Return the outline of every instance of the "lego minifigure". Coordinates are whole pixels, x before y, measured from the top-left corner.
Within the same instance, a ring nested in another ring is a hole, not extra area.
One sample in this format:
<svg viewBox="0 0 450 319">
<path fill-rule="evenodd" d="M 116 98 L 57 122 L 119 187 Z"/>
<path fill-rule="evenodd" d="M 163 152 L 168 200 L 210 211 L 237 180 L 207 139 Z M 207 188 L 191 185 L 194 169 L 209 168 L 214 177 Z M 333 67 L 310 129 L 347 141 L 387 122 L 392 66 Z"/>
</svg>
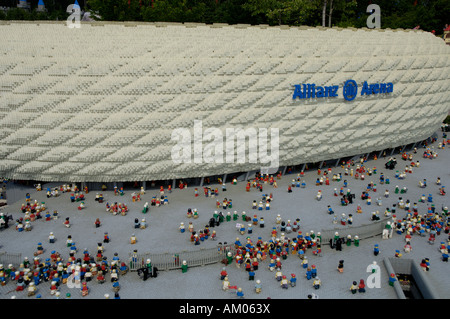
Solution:
<svg viewBox="0 0 450 319">
<path fill-rule="evenodd" d="M 254 280 L 255 276 L 255 272 L 253 268 L 251 268 L 248 273 L 249 277 L 249 280 Z"/>
<path fill-rule="evenodd" d="M 359 241 L 359 236 L 355 235 L 354 238 L 354 240 L 353 241 L 355 246 L 358 247 L 359 247 L 359 245 L 360 239 Z"/>
<path fill-rule="evenodd" d="M 351 284 L 350 290 L 352 294 L 356 294 L 356 293 L 358 289 L 357 282 L 355 281 L 353 281 L 352 286 Z"/>
<path fill-rule="evenodd" d="M 344 269 L 344 260 L 340 260 L 338 265 L 337 270 L 341 273 L 343 273 Z"/>
<path fill-rule="evenodd" d="M 379 249 L 379 245 L 377 243 L 376 245 L 375 243 L 373 252 L 376 257 L 378 255 L 380 251 Z"/>
<path fill-rule="evenodd" d="M 226 276 L 222 282 L 222 288 L 225 292 L 226 291 L 230 288 L 230 283 L 228 279 L 228 276 Z"/>
<path fill-rule="evenodd" d="M 258 294 L 261 293 L 262 289 L 261 281 L 260 280 L 256 280 L 255 288 L 255 292 Z"/>
<path fill-rule="evenodd" d="M 313 286 L 315 289 L 319 289 L 321 286 L 321 280 L 317 277 L 316 277 L 313 282 Z"/>
<path fill-rule="evenodd" d="M 283 289 L 288 289 L 288 281 L 285 275 L 283 275 L 281 280 L 280 285 Z"/>
<path fill-rule="evenodd" d="M 394 273 L 391 273 L 389 279 L 389 284 L 390 286 L 394 286 L 394 283 L 397 281 L 396 276 Z"/>
<path fill-rule="evenodd" d="M 183 260 L 181 268 L 182 269 L 182 273 L 186 273 L 188 269 L 188 266 L 186 260 Z"/>
<path fill-rule="evenodd" d="M 426 259 L 422 259 L 421 263 L 420 264 L 421 269 L 424 271 L 429 271 L 430 267 L 429 266 L 429 261 Z"/>
</svg>

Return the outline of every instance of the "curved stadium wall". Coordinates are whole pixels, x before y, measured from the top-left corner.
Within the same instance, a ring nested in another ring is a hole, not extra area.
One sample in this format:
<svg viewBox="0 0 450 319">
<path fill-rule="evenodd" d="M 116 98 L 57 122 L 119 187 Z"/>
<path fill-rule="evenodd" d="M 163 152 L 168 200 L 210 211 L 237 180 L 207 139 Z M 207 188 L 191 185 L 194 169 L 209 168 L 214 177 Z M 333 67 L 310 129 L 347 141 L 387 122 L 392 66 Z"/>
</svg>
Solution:
<svg viewBox="0 0 450 319">
<path fill-rule="evenodd" d="M 450 47 L 430 33 L 420 31 L 251 26 L 245 25 L 227 25 L 111 23 L 82 23 L 80 28 L 72 29 L 60 22 L 1 22 L 0 27 L 0 175 L 14 179 L 50 181 L 93 182 L 161 180 L 207 176 L 260 169 L 262 163 L 238 163 L 174 162 L 172 152 L 176 143 L 171 137 L 176 128 L 193 129 L 195 120 L 201 121 L 203 128 L 256 128 L 277 129 L 279 133 L 279 166 L 296 165 L 372 152 L 420 141 L 429 137 L 437 130 L 450 109 Z M 324 96 L 311 89 L 312 84 L 330 91 Z M 387 84 L 392 85 L 390 90 L 380 87 Z"/>
</svg>

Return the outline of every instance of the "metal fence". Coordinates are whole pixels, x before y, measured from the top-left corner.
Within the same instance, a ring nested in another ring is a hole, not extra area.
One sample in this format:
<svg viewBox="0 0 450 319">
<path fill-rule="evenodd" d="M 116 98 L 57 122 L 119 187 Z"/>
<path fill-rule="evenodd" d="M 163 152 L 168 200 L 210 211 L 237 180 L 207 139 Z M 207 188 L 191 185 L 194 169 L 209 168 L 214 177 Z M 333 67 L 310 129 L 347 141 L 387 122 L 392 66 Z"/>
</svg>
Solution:
<svg viewBox="0 0 450 319">
<path fill-rule="evenodd" d="M 169 270 L 180 269 L 184 260 L 186 261 L 189 267 L 203 266 L 220 262 L 226 257 L 228 252 L 231 251 L 234 256 L 235 250 L 234 245 L 225 245 L 219 244 L 216 248 L 200 249 L 196 251 L 185 251 L 174 253 L 160 253 L 156 254 L 150 253 L 130 253 L 129 264 L 129 268 L 131 271 L 135 271 L 145 266 L 147 259 L 151 259 L 151 264 L 161 270 Z"/>
<path fill-rule="evenodd" d="M 20 253 L 14 253 L 0 252 L 0 264 L 3 264 L 6 269 L 7 265 L 11 264 L 16 267 L 22 263 L 22 254 Z"/>
<path fill-rule="evenodd" d="M 216 248 L 200 249 L 196 251 L 185 251 L 177 253 L 161 253 L 157 254 L 149 253 L 130 253 L 129 257 L 129 267 L 131 271 L 136 271 L 145 266 L 147 259 L 151 259 L 151 264 L 161 270 L 171 270 L 180 269 L 184 260 L 186 261 L 189 267 L 203 266 L 220 262 L 226 258 L 228 252 L 232 252 L 233 256 L 235 255 L 235 246 L 230 244 L 224 245 L 219 243 Z M 359 226 L 349 226 L 344 229 L 336 227 L 336 228 L 321 230 L 322 244 L 328 244 L 330 239 L 334 238 L 335 232 L 339 232 L 339 237 L 346 237 L 351 234 L 352 240 L 356 234 L 360 240 L 381 235 L 389 218 L 386 218 L 382 220 Z"/>
<path fill-rule="evenodd" d="M 321 230 L 322 244 L 328 244 L 330 240 L 334 238 L 336 232 L 338 232 L 340 238 L 344 237 L 345 238 L 349 235 L 351 235 L 353 240 L 355 236 L 358 236 L 360 240 L 369 238 L 381 235 L 387 223 L 391 218 L 388 217 L 380 220 L 371 222 L 368 224 L 357 226 L 348 226 L 344 228 L 335 227 L 335 228 Z"/>
</svg>

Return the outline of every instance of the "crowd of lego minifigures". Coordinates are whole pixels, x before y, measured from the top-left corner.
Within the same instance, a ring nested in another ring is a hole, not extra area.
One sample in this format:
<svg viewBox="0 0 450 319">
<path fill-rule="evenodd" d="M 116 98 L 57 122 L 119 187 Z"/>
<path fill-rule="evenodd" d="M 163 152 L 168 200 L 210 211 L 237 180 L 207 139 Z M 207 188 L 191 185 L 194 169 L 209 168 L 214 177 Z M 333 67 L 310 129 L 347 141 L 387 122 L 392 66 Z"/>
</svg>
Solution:
<svg viewBox="0 0 450 319">
<path fill-rule="evenodd" d="M 223 223 L 235 222 L 237 231 L 240 235 L 234 242 L 234 249 L 227 252 L 220 275 L 223 291 L 233 290 L 240 299 L 244 297 L 243 288 L 230 283 L 227 267 L 233 264 L 238 268 L 247 271 L 249 281 L 254 281 L 255 292 L 259 294 L 262 290 L 261 280 L 256 278 L 259 271 L 271 271 L 282 289 L 296 286 L 298 276 L 294 273 L 284 274 L 282 263 L 290 256 L 298 256 L 305 280 L 311 280 L 311 287 L 317 290 L 322 286 L 316 265 L 309 263 L 308 255 L 321 256 L 323 243 L 320 232 L 300 230 L 301 219 L 283 220 L 278 213 L 274 220 L 274 227 L 270 227 L 270 238 L 266 241 L 260 236 L 255 243 L 249 237 L 255 227 L 266 228 L 266 222 L 263 217 L 257 217 L 260 211 L 269 211 L 274 200 L 274 193 L 264 193 L 263 188 L 271 187 L 275 190 L 282 175 L 280 171 L 275 176 L 258 174 L 252 179 L 244 182 L 246 192 L 257 191 L 261 197 L 251 203 L 252 217 L 243 211 L 239 214 L 233 207 L 232 198 L 216 199 L 216 207 L 207 226 L 195 230 L 192 221 L 187 225 L 180 223 L 178 232 L 189 235 L 189 241 L 198 246 L 206 240 L 217 240 L 216 228 Z M 110 262 L 104 254 L 104 247 L 100 242 L 94 255 L 84 250 L 81 257 L 76 257 L 78 250 L 71 236 L 67 236 L 66 243 L 70 252 L 67 258 L 50 248 L 55 241 L 54 233 L 49 233 L 48 244 L 38 243 L 33 261 L 26 259 L 17 267 L 0 265 L 0 281 L 2 285 L 14 284 L 17 292 L 26 290 L 29 296 L 42 296 L 36 292 L 41 282 L 50 282 L 50 295 L 60 298 L 59 289 L 60 285 L 78 285 L 82 297 L 89 294 L 89 284 L 95 281 L 101 284 L 106 282 L 105 275 L 109 275 L 115 298 L 119 298 L 119 278 L 127 274 L 130 267 L 115 254 Z M 397 202 L 380 214 L 376 207 L 370 215 L 368 222 L 380 220 L 382 216 L 390 218 L 382 235 L 382 239 L 388 239 L 395 235 L 404 236 L 405 244 L 402 250 L 398 249 L 393 255 L 398 258 L 412 251 L 413 237 L 427 237 L 429 244 L 433 245 L 440 234 L 449 234 L 450 226 L 447 207 L 443 206 L 440 211 L 433 203 L 433 194 L 423 195 L 415 201 L 402 198 L 408 195 L 408 188 L 395 186 L 393 193 L 400 197 Z M 390 198 L 388 186 L 392 181 L 384 173 L 378 174 L 377 167 L 369 168 L 365 164 L 368 159 L 362 157 L 360 163 L 343 162 L 341 168 L 343 173 L 333 173 L 331 168 L 317 170 L 316 186 L 328 186 L 332 183 L 339 183 L 344 179 L 339 191 L 334 187 L 334 196 L 340 198 L 341 206 L 352 205 L 356 195 L 347 187 L 350 179 L 372 179 L 362 191 L 361 197 L 370 211 L 373 197 L 377 195 L 377 186 L 373 180 L 386 187 L 383 198 Z M 14 229 L 19 232 L 32 230 L 33 222 L 39 219 L 56 220 L 60 217 L 55 209 L 51 215 L 45 202 L 33 201 L 28 192 L 21 207 L 22 217 L 15 220 Z M 84 209 L 88 189 L 79 190 L 76 185 L 62 185 L 54 188 L 47 188 L 47 198 L 59 196 L 64 193 L 70 193 L 69 201 L 79 203 L 78 210 Z M 421 152 L 416 147 L 411 153 L 403 152 L 400 157 L 406 162 L 405 170 L 395 171 L 394 178 L 400 181 L 420 168 L 420 162 L 412 158 Z M 342 250 L 342 245 L 359 247 L 359 236 L 342 236 L 337 232 L 329 244 L 331 249 Z M 146 214 L 151 208 L 170 204 L 165 192 L 172 193 L 171 185 L 166 190 L 161 186 L 159 195 L 143 205 L 142 214 Z M 353 214 L 341 214 L 340 219 L 329 204 L 325 212 L 332 217 L 332 223 L 344 226 L 353 224 Z M 126 216 L 129 209 L 125 203 L 105 203 L 107 213 Z M 302 170 L 287 188 L 287 193 L 293 193 L 295 188 L 307 188 Z M 148 259 L 145 266 L 138 273 L 144 275 L 144 280 L 157 274 L 157 270 Z M 438 248 L 444 262 L 448 262 L 450 238 L 441 241 Z M 351 282 L 351 294 L 366 292 L 364 280 Z M 425 144 L 422 158 L 433 160 L 439 153 Z M 219 198 L 219 189 L 203 186 L 204 197 Z M 1 228 L 9 228 L 12 217 L 0 213 Z M 136 218 L 133 225 L 137 229 L 145 229 L 148 225 L 145 218 Z M 399 163 L 391 156 L 385 165 L 386 170 L 395 170 Z M 186 218 L 198 219 L 199 213 L 196 208 L 187 208 Z M 146 191 L 142 187 L 140 192 L 132 192 L 132 202 L 139 202 Z M 439 188 L 438 195 L 445 196 L 445 188 L 439 176 L 435 183 Z M 430 270 L 429 258 L 424 258 L 420 265 L 425 272 Z M 444 132 L 444 140 L 438 144 L 438 150 L 444 150 L 448 142 Z M 181 265 L 182 274 L 188 272 L 188 262 L 184 259 Z M 119 197 L 124 195 L 124 189 L 115 187 L 114 194 Z M 426 212 L 420 213 L 418 203 L 428 204 Z M 95 199 L 99 204 L 104 202 L 103 194 L 96 194 Z M 341 274 L 344 270 L 344 260 L 340 260 L 337 269 Z M 426 178 L 417 185 L 424 190 L 428 187 Z M 381 252 L 377 243 L 372 251 L 375 257 Z M 388 283 L 393 286 L 397 277 L 392 273 Z M 354 213 L 361 215 L 364 209 L 358 204 Z M 110 243 L 109 234 L 105 231 L 103 243 Z M 314 200 L 321 201 L 323 196 L 319 189 Z M 70 228 L 70 221 L 68 216 L 63 222 L 64 227 Z M 376 198 L 376 206 L 382 206 L 382 195 Z M 130 244 L 135 244 L 137 239 L 134 233 L 130 239 Z M 187 189 L 187 183 L 180 182 L 179 189 Z M 96 228 L 101 227 L 101 221 L 97 218 L 94 223 Z M 219 180 L 224 195 L 227 185 Z M 199 197 L 199 189 L 194 188 L 194 196 Z M 317 298 L 317 294 L 312 293 L 307 298 Z M 237 185 L 238 181 L 234 178 L 230 184 Z M 35 190 L 43 191 L 39 183 Z M 44 259 L 45 252 L 51 252 Z M 401 212 L 406 217 L 399 218 Z M 293 173 L 287 169 L 287 175 Z M 241 236 L 247 236 L 241 242 Z"/>
</svg>

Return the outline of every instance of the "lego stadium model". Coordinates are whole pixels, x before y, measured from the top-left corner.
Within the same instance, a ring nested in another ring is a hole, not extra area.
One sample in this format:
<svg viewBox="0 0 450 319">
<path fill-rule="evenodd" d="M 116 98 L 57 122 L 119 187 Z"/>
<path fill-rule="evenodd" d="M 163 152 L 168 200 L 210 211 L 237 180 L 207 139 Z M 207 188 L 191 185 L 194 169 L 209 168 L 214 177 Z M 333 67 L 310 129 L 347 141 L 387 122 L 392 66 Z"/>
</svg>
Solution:
<svg viewBox="0 0 450 319">
<path fill-rule="evenodd" d="M 79 29 L 68 28 L 64 22 L 1 22 L 0 27 L 2 42 L 0 49 L 0 137 L 0 174 L 6 178 L 47 181 L 88 182 L 114 182 L 160 180 L 207 176 L 316 162 L 371 152 L 422 141 L 438 130 L 449 109 L 450 97 L 450 47 L 430 33 L 423 31 L 251 26 L 247 25 L 143 23 L 83 23 Z M 230 129 L 235 135 L 227 136 Z"/>
</svg>

